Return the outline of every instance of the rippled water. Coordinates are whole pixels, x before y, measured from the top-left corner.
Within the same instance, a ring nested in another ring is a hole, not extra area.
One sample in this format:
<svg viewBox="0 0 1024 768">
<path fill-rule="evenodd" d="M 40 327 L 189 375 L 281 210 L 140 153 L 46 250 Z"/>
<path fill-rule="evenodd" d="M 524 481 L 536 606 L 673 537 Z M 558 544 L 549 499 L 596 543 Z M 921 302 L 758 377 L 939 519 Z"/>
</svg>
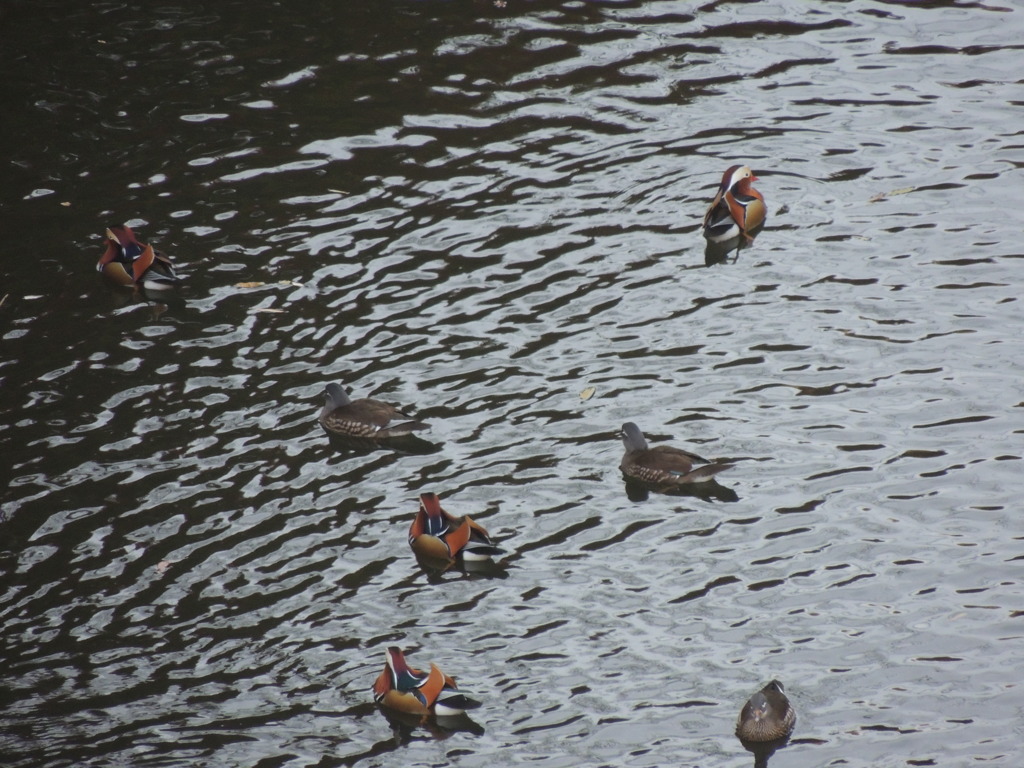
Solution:
<svg viewBox="0 0 1024 768">
<path fill-rule="evenodd" d="M 8 468 L 2 526 L 3 707 L 0 748 L 6 766 L 122 765 L 297 766 L 330 765 L 745 766 L 752 760 L 731 734 L 741 703 L 772 676 L 783 680 L 800 716 L 792 743 L 770 758 L 778 766 L 1020 765 L 1021 691 L 1022 425 L 1020 264 L 1024 9 L 1017 2 L 422 2 L 211 5 L 207 8 L 54 2 L 9 4 L 0 16 L 5 183 L 0 191 L 5 237 L 0 445 Z M 393 724 L 373 706 L 369 688 L 394 643 L 419 667 L 435 660 L 483 705 L 463 731 Z M 431 424 L 435 453 L 335 450 L 315 424 L 322 386 L 330 380 L 410 408 Z M 425 574 L 405 542 L 420 491 L 485 524 L 507 550 L 504 578 Z M 717 496 L 627 496 L 615 431 L 632 419 L 652 438 L 737 462 Z M 106 288 L 93 270 L 104 225 L 123 221 L 178 259 L 188 283 L 163 305 Z M 725 166 L 749 162 L 769 203 L 767 229 L 734 260 L 706 267 L 698 224 Z"/>
</svg>

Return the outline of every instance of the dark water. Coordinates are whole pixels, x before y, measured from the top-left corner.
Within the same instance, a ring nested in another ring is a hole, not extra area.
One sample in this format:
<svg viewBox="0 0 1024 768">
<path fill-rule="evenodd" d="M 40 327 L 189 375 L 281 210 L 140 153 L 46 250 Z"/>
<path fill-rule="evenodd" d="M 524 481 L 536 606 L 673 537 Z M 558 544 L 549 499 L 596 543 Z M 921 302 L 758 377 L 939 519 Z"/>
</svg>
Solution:
<svg viewBox="0 0 1024 768">
<path fill-rule="evenodd" d="M 1024 9 L 1014 0 L 975 2 L 448 2 L 396 3 L 13 3 L 0 16 L 3 261 L 0 443 L 5 469 L 2 534 L 3 704 L 0 743 L 4 766 L 747 766 L 753 761 L 731 734 L 742 701 L 772 676 L 783 680 L 800 715 L 793 741 L 770 759 L 778 766 L 1020 765 L 1024 646 L 1021 289 Z M 484 705 L 461 732 L 394 726 L 372 705 L 369 689 L 392 643 L 422 667 L 435 660 Z M 430 577 L 416 566 L 405 540 L 419 492 L 436 490 L 451 512 L 474 515 L 507 549 L 506 578 Z M 324 382 L 411 407 L 433 426 L 434 454 L 334 451 L 314 421 Z M 618 427 L 633 419 L 652 437 L 739 464 L 720 481 L 738 500 L 654 495 L 632 502 L 619 473 Z M 93 271 L 104 226 L 124 221 L 179 260 L 188 283 L 166 307 L 108 289 Z M 768 227 L 735 261 L 706 267 L 698 223 L 725 167 L 749 162 L 769 203 Z"/>
</svg>

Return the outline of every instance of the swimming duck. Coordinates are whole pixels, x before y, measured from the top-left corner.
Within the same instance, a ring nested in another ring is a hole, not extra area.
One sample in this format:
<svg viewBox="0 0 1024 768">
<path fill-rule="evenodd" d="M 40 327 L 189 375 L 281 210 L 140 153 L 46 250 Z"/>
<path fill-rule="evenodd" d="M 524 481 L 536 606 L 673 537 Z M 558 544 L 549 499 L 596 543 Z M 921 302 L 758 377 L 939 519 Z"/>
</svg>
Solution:
<svg viewBox="0 0 1024 768">
<path fill-rule="evenodd" d="M 150 290 L 164 290 L 172 287 L 180 281 L 175 274 L 171 259 L 163 253 L 154 250 L 152 246 L 140 242 L 129 226 L 119 225 L 106 229 L 105 236 L 106 249 L 97 264 L 97 270 L 113 283 L 123 286 L 138 286 Z"/>
<path fill-rule="evenodd" d="M 392 405 L 371 399 L 361 399 L 351 400 L 346 391 L 338 384 L 330 383 L 324 391 L 325 403 L 318 417 L 318 421 L 324 430 L 332 435 L 379 440 L 410 435 L 414 431 L 428 429 L 430 425 L 413 420 Z"/>
<path fill-rule="evenodd" d="M 460 694 L 439 698 L 444 691 L 458 689 L 454 679 L 441 671 L 435 664 L 431 662 L 429 674 L 408 666 L 402 651 L 393 645 L 387 649 L 385 667 L 372 686 L 375 702 L 399 712 L 425 716 L 450 717 L 462 715 L 467 710 L 481 706 L 479 702 Z"/>
<path fill-rule="evenodd" d="M 628 422 L 622 425 L 621 436 L 626 449 L 619 467 L 626 476 L 654 486 L 677 486 L 707 481 L 715 475 L 735 465 L 731 464 L 713 463 L 695 454 L 674 447 L 661 445 L 650 448 L 642 432 L 635 423 Z M 695 463 L 707 465 L 693 470 Z"/>
<path fill-rule="evenodd" d="M 786 738 L 791 734 L 796 722 L 796 714 L 784 692 L 783 684 L 777 680 L 772 680 L 759 691 L 752 695 L 743 707 L 737 721 L 736 734 L 743 742 L 768 742 Z"/>
<path fill-rule="evenodd" d="M 755 231 L 764 224 L 766 216 L 766 207 L 763 195 L 751 185 L 758 179 L 747 166 L 733 165 L 725 172 L 718 190 L 703 219 L 703 235 L 709 242 L 718 243 L 725 242 L 741 236 L 748 242 L 752 242 Z"/>
<path fill-rule="evenodd" d="M 442 509 L 438 495 L 428 492 L 420 495 L 420 505 L 409 531 L 409 544 L 418 559 L 442 564 L 442 571 L 454 566 L 462 567 L 466 561 L 490 561 L 494 555 L 502 554 L 503 550 L 494 546 L 486 529 L 467 516 L 458 519 Z"/>
</svg>

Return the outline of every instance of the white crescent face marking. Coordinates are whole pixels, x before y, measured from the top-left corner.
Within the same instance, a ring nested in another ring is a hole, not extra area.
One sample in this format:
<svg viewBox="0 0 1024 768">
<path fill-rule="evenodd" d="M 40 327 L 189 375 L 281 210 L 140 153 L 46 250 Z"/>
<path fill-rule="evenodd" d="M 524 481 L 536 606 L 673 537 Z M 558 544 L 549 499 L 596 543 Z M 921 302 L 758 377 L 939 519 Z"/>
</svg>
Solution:
<svg viewBox="0 0 1024 768">
<path fill-rule="evenodd" d="M 732 189 L 741 181 L 746 178 L 749 178 L 753 175 L 748 166 L 742 166 L 733 173 L 729 180 L 728 189 Z"/>
</svg>

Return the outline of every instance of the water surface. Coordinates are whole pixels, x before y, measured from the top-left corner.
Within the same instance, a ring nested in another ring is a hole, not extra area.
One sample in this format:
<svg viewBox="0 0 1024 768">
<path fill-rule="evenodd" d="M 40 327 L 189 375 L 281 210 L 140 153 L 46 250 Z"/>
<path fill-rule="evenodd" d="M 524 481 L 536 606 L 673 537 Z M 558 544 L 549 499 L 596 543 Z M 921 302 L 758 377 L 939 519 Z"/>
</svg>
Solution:
<svg viewBox="0 0 1024 768">
<path fill-rule="evenodd" d="M 11 5 L 1 15 L 5 242 L 0 440 L 5 458 L 1 559 L 5 705 L 0 724 L 4 765 L 480 766 L 747 766 L 753 761 L 731 734 L 741 703 L 773 676 L 783 680 L 800 715 L 793 741 L 770 759 L 777 766 L 1018 765 L 1021 610 L 1021 321 L 1019 270 L 1024 149 L 1019 126 L 1023 11 L 1010 2 L 468 2 L 221 4 L 205 9 L 54 1 Z M 393 724 L 373 706 L 369 689 L 389 645 L 401 645 L 419 667 L 435 660 L 482 704 L 469 728 L 452 732 Z M 326 381 L 409 407 L 430 424 L 434 453 L 335 449 L 314 420 Z M 425 574 L 405 542 L 421 491 L 486 525 L 507 550 L 503 578 Z M 652 439 L 736 462 L 715 496 L 629 496 L 619 471 L 619 425 L 631 419 Z M 188 281 L 171 300 L 151 303 L 104 286 L 93 270 L 104 226 L 121 221 L 177 258 Z M 706 267 L 699 222 L 725 167 L 740 161 L 755 169 L 770 212 L 766 228 L 736 259 Z"/>
</svg>

